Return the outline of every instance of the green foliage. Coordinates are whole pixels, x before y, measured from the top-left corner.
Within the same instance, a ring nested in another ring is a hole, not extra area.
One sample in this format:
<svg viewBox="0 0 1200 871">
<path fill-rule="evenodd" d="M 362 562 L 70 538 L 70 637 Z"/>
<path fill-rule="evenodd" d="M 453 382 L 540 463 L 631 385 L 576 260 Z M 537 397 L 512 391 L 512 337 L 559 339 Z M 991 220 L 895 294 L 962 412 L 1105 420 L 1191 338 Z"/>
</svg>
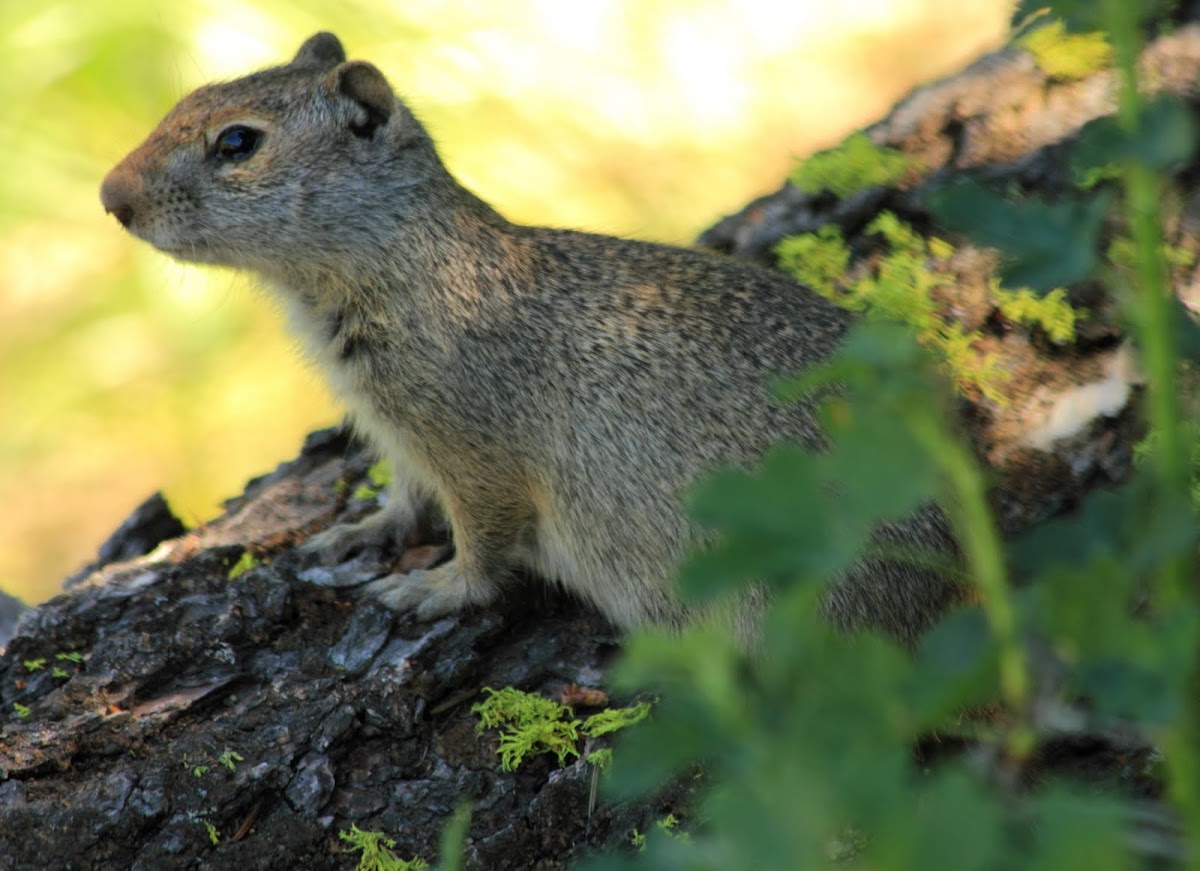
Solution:
<svg viewBox="0 0 1200 871">
<path fill-rule="evenodd" d="M 1190 481 L 1189 498 L 1194 509 L 1200 509 L 1200 420 L 1190 419 L 1182 424 L 1184 443 L 1189 446 L 1188 468 Z M 1134 464 L 1143 471 L 1152 469 L 1158 461 L 1157 453 L 1160 449 L 1161 439 L 1152 431 L 1141 441 L 1134 446 Z M 1196 336 L 1196 341 L 1200 347 L 1200 336 Z"/>
<path fill-rule="evenodd" d="M 243 551 L 239 559 L 229 570 L 227 576 L 227 580 L 233 580 L 262 564 L 261 560 L 256 557 L 249 551 Z"/>
<path fill-rule="evenodd" d="M 392 851 L 396 845 L 395 840 L 386 837 L 383 833 L 363 831 L 353 823 L 349 830 L 343 830 L 338 833 L 339 839 L 347 843 L 350 849 L 360 852 L 357 871 L 422 871 L 429 868 L 428 862 L 418 856 L 408 860 L 399 859 Z"/>
<path fill-rule="evenodd" d="M 76 664 L 80 664 L 83 662 L 84 658 L 82 653 L 71 651 L 73 652 L 60 652 L 55 654 L 55 659 L 58 661 L 68 661 Z"/>
<path fill-rule="evenodd" d="M 23 664 L 27 671 L 34 672 L 41 670 L 45 667 L 47 660 L 44 658 L 35 658 L 37 659 L 25 660 L 24 659 Z"/>
<path fill-rule="evenodd" d="M 218 763 L 232 771 L 236 770 L 236 764 L 240 762 L 244 761 L 244 757 L 236 751 L 226 748 L 218 757 Z"/>
<path fill-rule="evenodd" d="M 662 835 L 684 841 L 688 840 L 689 836 L 686 831 L 677 830 L 680 822 L 673 814 L 669 814 L 655 822 L 655 827 Z M 635 828 L 630 838 L 631 845 L 640 853 L 645 851 L 647 843 L 647 836 Z"/>
<path fill-rule="evenodd" d="M 1054 20 L 1033 29 L 1019 39 L 1018 43 L 1030 53 L 1038 67 L 1051 78 L 1062 80 L 1070 80 L 1082 78 L 1111 64 L 1113 51 L 1105 32 L 1069 33 L 1063 20 Z"/>
<path fill-rule="evenodd" d="M 484 687 L 490 698 L 473 706 L 471 710 L 480 717 L 478 731 L 491 728 L 500 730 L 499 751 L 502 769 L 506 771 L 515 770 L 529 753 L 553 752 L 562 766 L 569 757 L 579 758 L 577 744 L 580 736 L 597 737 L 615 732 L 641 722 L 650 714 L 650 702 L 641 702 L 629 707 L 607 709 L 582 720 L 575 719 L 570 708 L 552 700 L 510 687 L 499 689 Z"/>
<path fill-rule="evenodd" d="M 386 460 L 379 460 L 368 469 L 367 475 L 368 483 L 357 486 L 352 494 L 352 498 L 359 500 L 369 500 L 375 498 L 392 483 L 392 474 Z"/>
<path fill-rule="evenodd" d="M 586 758 L 587 762 L 603 772 L 608 771 L 611 766 L 613 757 L 611 748 L 599 748 L 589 753 Z"/>
<path fill-rule="evenodd" d="M 852 254 L 837 227 L 833 225 L 826 225 L 817 232 L 787 237 L 778 244 L 775 251 L 782 269 L 824 296 L 835 300 L 846 293 L 842 289 Z"/>
<path fill-rule="evenodd" d="M 216 826 L 209 821 L 202 821 L 206 829 L 207 835 L 211 844 L 215 846 L 220 843 L 220 832 Z"/>
<path fill-rule="evenodd" d="M 490 728 L 500 730 L 499 752 L 502 770 L 513 771 L 529 753 L 553 752 L 562 766 L 570 755 L 578 758 L 579 752 L 576 748 L 581 722 L 571 717 L 570 709 L 549 699 L 509 687 L 498 690 L 484 687 L 490 698 L 473 706 L 471 711 L 479 716 L 478 732 Z"/>
<path fill-rule="evenodd" d="M 470 823 L 472 810 L 470 802 L 464 802 L 455 811 L 450 821 L 443 830 L 440 842 L 440 858 L 438 867 L 439 871 L 461 871 L 463 864 L 463 854 Z"/>
<path fill-rule="evenodd" d="M 1049 203 L 1030 199 L 1010 200 L 969 180 L 961 180 L 931 195 L 928 206 L 942 225 L 964 233 L 980 244 L 1002 250 L 1008 256 L 1000 277 L 1005 286 L 1030 287 L 1037 291 L 1046 291 L 1084 279 L 1094 272 L 1101 225 L 1112 199 L 1105 190 L 1089 196 Z"/>
<path fill-rule="evenodd" d="M 651 704 L 643 701 L 629 707 L 621 708 L 610 708 L 592 715 L 585 720 L 580 730 L 584 734 L 591 737 L 597 737 L 615 732 L 641 722 L 650 714 Z"/>
<path fill-rule="evenodd" d="M 730 596 L 752 583 L 771 585 L 760 650 L 751 657 L 720 629 L 700 625 L 673 637 L 650 633 L 632 640 L 614 679 L 628 691 L 652 685 L 661 696 L 653 719 L 619 739 L 610 790 L 619 798 L 649 793 L 702 767 L 706 781 L 689 841 L 635 834 L 636 854 L 598 858 L 588 869 L 785 869 L 839 866 L 897 869 L 1086 868 L 1104 871 L 1147 865 L 1130 833 L 1135 807 L 1121 792 L 1074 788 L 1047 771 L 1027 772 L 1041 745 L 1058 737 L 1043 712 L 1084 700 L 1092 725 L 1138 731 L 1161 747 L 1166 798 L 1177 815 L 1184 856 L 1200 852 L 1200 591 L 1196 589 L 1195 429 L 1184 428 L 1174 389 L 1181 340 L 1178 305 L 1166 290 L 1167 270 L 1185 258 L 1166 249 L 1157 223 L 1163 152 L 1134 145 L 1117 161 L 1130 238 L 1121 269 L 1098 269 L 1097 227 L 1107 205 L 1097 198 L 1068 205 L 1010 202 L 969 190 L 948 209 L 992 245 L 1005 245 L 1044 290 L 1061 276 L 1111 282 L 1142 351 L 1153 434 L 1136 474 L 1123 487 L 1090 496 L 1079 510 L 1002 549 L 973 453 L 947 432 L 948 409 L 930 373 L 931 355 L 906 329 L 879 317 L 861 320 L 828 366 L 782 383 L 781 395 L 814 399 L 832 445 L 823 455 L 788 446 L 769 451 L 757 470 L 723 471 L 697 490 L 692 509 L 714 535 L 714 545 L 688 562 L 680 581 L 685 596 L 704 601 Z M 818 616 L 823 591 L 873 547 L 872 530 L 934 499 L 944 506 L 962 549 L 959 578 L 973 589 L 972 605 L 954 612 L 909 652 L 873 635 L 846 638 L 828 629 Z M 1136 83 L 1139 4 L 1121 0 L 1096 4 L 1066 1 L 1052 6 L 1090 21 L 1103 13 L 1122 83 L 1122 128 L 1130 144 L 1154 135 Z M 1058 287 L 1039 299 L 1031 290 L 1002 291 L 996 300 L 1006 316 L 1065 340 L 1074 324 L 1063 291 Z M 972 751 L 915 764 L 912 744 L 928 734 L 966 742 Z M 827 264 L 840 257 L 827 233 L 798 252 Z M 1033 582 L 1018 592 L 1006 582 L 1010 567 Z M 1052 266 L 1044 235 L 1053 239 L 1066 266 Z M 885 229 L 892 250 L 907 248 L 902 231 Z M 929 288 L 911 269 L 895 268 L 915 289 Z M 909 324 L 927 310 L 894 306 Z M 825 289 L 845 294 L 846 282 L 833 278 Z"/>
<path fill-rule="evenodd" d="M 367 475 L 371 485 L 377 489 L 382 490 L 391 484 L 392 480 L 392 474 L 389 466 L 386 460 L 380 459 L 368 469 Z"/>
<path fill-rule="evenodd" d="M 1072 341 L 1075 337 L 1075 322 L 1078 315 L 1066 299 L 1066 289 L 1058 288 L 1040 297 L 1028 289 L 1013 291 L 1002 288 L 997 278 L 989 289 L 1004 317 L 1015 323 L 1042 328 L 1053 342 L 1061 344 Z"/>
<path fill-rule="evenodd" d="M 817 233 L 784 238 L 776 249 L 782 268 L 824 296 L 853 311 L 868 311 L 877 316 L 907 324 L 914 329 L 920 341 L 938 355 L 955 385 L 965 392 L 976 392 L 994 401 L 1003 401 L 999 375 L 993 360 L 975 349 L 975 343 L 982 337 L 979 331 L 964 331 L 961 325 L 943 317 L 934 291 L 955 281 L 947 265 L 955 248 L 939 238 L 925 238 L 890 212 L 882 212 L 866 229 L 882 239 L 886 249 L 869 271 L 852 275 L 848 269 L 852 254 L 837 227 L 825 226 Z"/>
<path fill-rule="evenodd" d="M 827 190 L 843 198 L 868 187 L 894 185 L 910 173 L 920 169 L 921 162 L 899 150 L 877 145 L 864 133 L 856 132 L 836 147 L 816 154 L 803 161 L 793 172 L 790 181 L 804 193 L 815 194 Z"/>
<path fill-rule="evenodd" d="M 23 719 L 30 716 L 31 710 L 29 707 L 15 701 L 13 704 L 14 711 L 19 718 Z"/>
<path fill-rule="evenodd" d="M 1120 0 L 1119 7 L 1106 5 L 1116 0 L 1037 0 L 1018 0 L 1012 18 L 1014 25 L 1021 25 L 1032 20 L 1039 20 L 1044 15 L 1050 14 L 1063 23 L 1069 33 L 1084 33 L 1101 30 L 1107 31 L 1111 37 L 1114 22 L 1121 36 L 1140 22 L 1163 14 L 1174 6 L 1177 0 Z M 1120 16 L 1120 21 L 1114 20 L 1114 15 Z"/>
<path fill-rule="evenodd" d="M 1084 126 L 1070 158 L 1071 172 L 1077 180 L 1085 178 L 1099 170 L 1109 177 L 1120 177 L 1120 167 L 1131 162 L 1139 163 L 1154 170 L 1167 171 L 1175 168 L 1189 160 L 1194 152 L 1196 143 L 1196 124 L 1192 111 L 1177 101 L 1163 98 L 1140 107 L 1135 133 L 1125 128 L 1118 119 L 1110 116 L 1097 119 Z"/>
<path fill-rule="evenodd" d="M 1106 252 L 1107 261 L 1122 273 L 1124 277 L 1131 279 L 1135 278 L 1138 261 L 1138 254 L 1135 241 L 1127 236 L 1118 236 L 1112 240 Z M 1159 250 L 1159 255 L 1166 266 L 1173 270 L 1188 270 L 1195 264 L 1197 255 L 1195 251 L 1181 246 L 1175 246 L 1163 242 Z"/>
</svg>

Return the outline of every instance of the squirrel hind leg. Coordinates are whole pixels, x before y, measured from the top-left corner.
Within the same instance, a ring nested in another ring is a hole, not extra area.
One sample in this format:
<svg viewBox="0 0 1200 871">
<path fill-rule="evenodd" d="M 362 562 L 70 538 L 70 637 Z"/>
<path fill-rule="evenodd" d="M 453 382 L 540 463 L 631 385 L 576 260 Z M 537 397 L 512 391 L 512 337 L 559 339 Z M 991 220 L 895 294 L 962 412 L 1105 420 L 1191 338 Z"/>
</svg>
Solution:
<svg viewBox="0 0 1200 871">
<path fill-rule="evenodd" d="M 451 561 L 435 568 L 426 570 L 415 570 L 405 574 L 392 574 L 368 584 L 364 590 L 365 594 L 376 599 L 388 608 L 397 612 L 414 611 L 419 620 L 431 620 L 461 611 L 473 606 L 485 606 L 498 598 L 497 586 L 485 578 L 472 577 L 461 569 L 457 559 Z"/>
</svg>

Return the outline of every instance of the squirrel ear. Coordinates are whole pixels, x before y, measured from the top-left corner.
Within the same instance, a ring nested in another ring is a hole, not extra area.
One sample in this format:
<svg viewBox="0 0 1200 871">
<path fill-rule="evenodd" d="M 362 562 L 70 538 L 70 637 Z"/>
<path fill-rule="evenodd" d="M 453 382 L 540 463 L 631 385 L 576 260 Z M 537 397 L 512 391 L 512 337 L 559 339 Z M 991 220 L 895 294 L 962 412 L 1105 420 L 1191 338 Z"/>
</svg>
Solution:
<svg viewBox="0 0 1200 871">
<path fill-rule="evenodd" d="M 386 123 L 394 110 L 395 97 L 390 86 L 381 72 L 372 64 L 361 61 L 340 64 L 326 76 L 326 86 L 330 94 L 339 95 L 354 102 L 360 111 L 351 123 L 351 131 L 360 137 L 369 138 L 376 129 Z"/>
<path fill-rule="evenodd" d="M 293 66 L 317 67 L 321 68 L 334 66 L 345 61 L 346 57 L 342 44 L 336 36 L 329 32 L 318 32 L 304 42 L 292 62 Z"/>
</svg>

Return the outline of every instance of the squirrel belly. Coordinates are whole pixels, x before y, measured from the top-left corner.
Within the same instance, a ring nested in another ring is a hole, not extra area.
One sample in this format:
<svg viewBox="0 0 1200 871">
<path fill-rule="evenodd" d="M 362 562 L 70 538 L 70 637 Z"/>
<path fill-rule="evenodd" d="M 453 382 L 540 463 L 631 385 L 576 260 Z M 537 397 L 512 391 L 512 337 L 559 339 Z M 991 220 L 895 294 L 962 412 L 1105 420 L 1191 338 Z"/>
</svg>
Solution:
<svg viewBox="0 0 1200 871">
<path fill-rule="evenodd" d="M 680 558 L 707 538 L 682 507 L 688 489 L 719 466 L 750 467 L 770 445 L 787 440 L 819 448 L 824 442 L 809 402 L 781 406 L 766 389 L 771 375 L 805 370 L 835 353 L 850 315 L 782 274 L 707 253 L 614 237 L 512 224 L 460 185 L 443 166 L 431 138 L 374 65 L 347 59 L 336 36 L 320 32 L 305 43 L 290 63 L 192 92 L 103 180 L 102 203 L 131 233 L 178 259 L 225 265 L 253 272 L 284 301 L 293 328 L 364 436 L 391 462 L 395 477 L 387 508 L 358 525 L 327 529 L 306 544 L 334 561 L 364 544 L 401 542 L 431 501 L 440 504 L 454 532 L 455 557 L 438 568 L 386 577 L 370 588 L 387 605 L 428 618 L 493 601 L 514 571 L 527 568 L 588 600 L 621 628 L 653 623 L 677 626 L 690 617 L 673 590 Z M 856 566 L 826 596 L 825 615 L 840 628 L 874 627 L 911 641 L 959 595 L 950 581 L 910 566 L 873 563 Z M 879 533 L 910 545 L 947 551 L 955 549 L 942 513 L 932 508 Z M 744 638 L 754 635 L 752 605 L 733 619 Z"/>
</svg>

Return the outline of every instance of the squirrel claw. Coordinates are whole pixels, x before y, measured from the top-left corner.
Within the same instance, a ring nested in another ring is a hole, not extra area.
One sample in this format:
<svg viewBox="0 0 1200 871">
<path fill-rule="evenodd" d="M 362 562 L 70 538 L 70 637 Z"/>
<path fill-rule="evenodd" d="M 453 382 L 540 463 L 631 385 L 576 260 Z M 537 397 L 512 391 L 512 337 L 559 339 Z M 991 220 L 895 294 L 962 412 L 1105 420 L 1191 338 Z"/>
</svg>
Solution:
<svg viewBox="0 0 1200 871">
<path fill-rule="evenodd" d="M 323 565 L 336 565 L 344 561 L 352 554 L 370 547 L 379 547 L 390 549 L 400 544 L 395 526 L 384 513 L 378 512 L 359 522 L 338 524 L 314 535 L 300 546 L 301 552 L 318 555 Z"/>
<path fill-rule="evenodd" d="M 373 597 L 395 612 L 414 611 L 419 620 L 427 621 L 461 611 L 472 605 L 484 605 L 492 601 L 496 595 L 490 584 L 470 581 L 459 573 L 452 562 L 432 569 L 418 569 L 405 574 L 392 574 L 370 583 L 364 589 L 365 595 Z"/>
</svg>

